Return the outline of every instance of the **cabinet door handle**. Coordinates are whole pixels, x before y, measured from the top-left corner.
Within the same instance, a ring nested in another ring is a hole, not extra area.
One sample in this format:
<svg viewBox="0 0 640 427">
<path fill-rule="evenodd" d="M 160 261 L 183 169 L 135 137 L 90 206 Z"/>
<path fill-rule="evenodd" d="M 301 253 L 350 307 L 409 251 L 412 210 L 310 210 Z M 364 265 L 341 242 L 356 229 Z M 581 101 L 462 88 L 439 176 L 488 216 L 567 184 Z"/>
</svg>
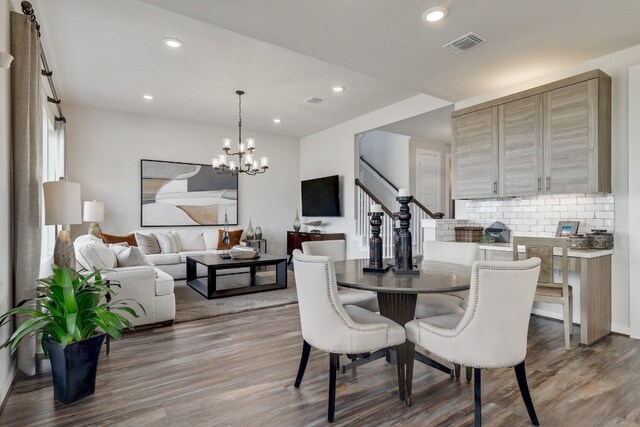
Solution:
<svg viewBox="0 0 640 427">
<path fill-rule="evenodd" d="M 538 180 L 538 191 L 541 191 L 541 178 L 539 175 Z"/>
<path fill-rule="evenodd" d="M 546 179 L 546 190 L 550 190 L 550 176 L 547 176 Z"/>
<path fill-rule="evenodd" d="M 497 181 L 494 181 L 494 194 L 497 194 L 498 191 L 497 186 Z"/>
</svg>

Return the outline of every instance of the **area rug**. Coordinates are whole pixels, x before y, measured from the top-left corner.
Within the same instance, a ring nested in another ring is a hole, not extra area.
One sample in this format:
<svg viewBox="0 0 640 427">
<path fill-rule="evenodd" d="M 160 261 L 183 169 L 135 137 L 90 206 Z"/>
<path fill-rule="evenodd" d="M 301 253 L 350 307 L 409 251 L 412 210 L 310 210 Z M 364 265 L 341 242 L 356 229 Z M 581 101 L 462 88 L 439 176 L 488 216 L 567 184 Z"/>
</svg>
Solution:
<svg viewBox="0 0 640 427">
<path fill-rule="evenodd" d="M 285 289 L 235 296 L 224 298 L 208 300 L 186 284 L 186 280 L 179 280 L 175 282 L 176 316 L 175 322 L 178 323 L 242 312 L 295 303 L 297 302 L 297 298 L 293 272 L 288 271 L 288 287 Z M 275 271 L 258 272 L 258 276 L 275 277 Z"/>
</svg>

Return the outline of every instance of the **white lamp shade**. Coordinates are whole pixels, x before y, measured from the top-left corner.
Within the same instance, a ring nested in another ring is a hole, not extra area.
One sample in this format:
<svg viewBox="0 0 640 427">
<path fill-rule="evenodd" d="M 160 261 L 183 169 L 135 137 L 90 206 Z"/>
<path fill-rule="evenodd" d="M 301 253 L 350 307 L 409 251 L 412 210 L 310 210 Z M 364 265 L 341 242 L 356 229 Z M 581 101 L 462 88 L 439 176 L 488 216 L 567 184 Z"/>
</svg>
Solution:
<svg viewBox="0 0 640 427">
<path fill-rule="evenodd" d="M 54 181 L 43 183 L 45 211 L 45 225 L 57 225 L 78 224 L 82 223 L 80 184 L 66 181 Z"/>
<path fill-rule="evenodd" d="M 83 216 L 83 221 L 88 222 L 100 222 L 104 220 L 104 203 L 93 200 L 94 201 L 84 201 Z"/>
</svg>

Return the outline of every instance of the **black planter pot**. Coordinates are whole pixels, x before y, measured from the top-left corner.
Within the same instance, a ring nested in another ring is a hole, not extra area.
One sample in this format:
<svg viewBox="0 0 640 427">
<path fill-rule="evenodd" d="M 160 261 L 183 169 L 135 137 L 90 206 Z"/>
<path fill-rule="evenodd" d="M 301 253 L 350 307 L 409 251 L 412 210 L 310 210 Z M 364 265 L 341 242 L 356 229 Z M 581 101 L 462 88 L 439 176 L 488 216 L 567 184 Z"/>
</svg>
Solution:
<svg viewBox="0 0 640 427">
<path fill-rule="evenodd" d="M 67 404 L 72 403 L 95 392 L 96 371 L 101 347 L 105 338 L 105 334 L 101 334 L 85 340 L 67 345 L 64 350 L 60 344 L 49 339 L 44 340 L 44 346 L 50 358 L 53 380 L 55 400 Z"/>
</svg>

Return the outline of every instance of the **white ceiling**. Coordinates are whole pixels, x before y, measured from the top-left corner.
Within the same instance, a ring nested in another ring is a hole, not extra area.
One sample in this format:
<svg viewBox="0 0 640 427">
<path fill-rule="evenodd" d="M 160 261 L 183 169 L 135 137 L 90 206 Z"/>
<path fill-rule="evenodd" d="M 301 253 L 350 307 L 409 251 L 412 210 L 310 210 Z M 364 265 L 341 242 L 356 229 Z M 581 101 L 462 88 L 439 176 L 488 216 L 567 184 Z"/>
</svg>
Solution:
<svg viewBox="0 0 640 427">
<path fill-rule="evenodd" d="M 635 45 L 640 44 L 640 0 L 305 0 L 242 1 L 238 0 L 143 0 L 216 25 L 404 86 L 410 89 L 455 102 L 508 86 L 578 63 Z M 441 46 L 471 31 L 477 32 L 488 39 L 488 43 L 462 54 L 455 54 Z M 420 15 L 432 6 L 447 6 L 450 12 L 445 20 L 430 26 L 423 22 Z"/>
<path fill-rule="evenodd" d="M 640 0 L 555 0 L 304 0 L 140 0 L 33 0 L 42 29 L 44 46 L 63 102 L 88 104 L 111 109 L 231 127 L 237 126 L 236 88 L 247 91 L 243 101 L 243 125 L 248 130 L 298 137 L 307 135 L 422 92 L 455 102 L 531 79 L 555 70 L 640 43 Z M 453 53 L 440 46 L 472 30 L 488 38 L 488 43 L 460 55 Z M 420 20 L 423 11 L 438 4 L 449 7 L 449 17 L 433 26 Z M 176 37 L 184 42 L 184 48 L 172 51 L 161 43 L 164 37 Z M 324 103 L 314 106 L 301 102 L 312 95 L 326 99 Z M 343 94 L 333 94 L 329 88 L 340 83 L 348 88 Z M 142 93 L 150 93 L 156 97 L 151 103 L 142 99 Z M 284 119 L 280 126 L 271 122 L 274 116 Z"/>
<path fill-rule="evenodd" d="M 42 29 L 42 40 L 64 110 L 64 103 L 87 104 L 109 109 L 205 123 L 232 128 L 237 126 L 238 114 L 236 89 L 246 90 L 243 99 L 243 129 L 295 137 L 304 136 L 417 94 L 416 91 L 279 47 L 135 0 L 35 0 L 33 4 Z M 184 46 L 176 51 L 166 47 L 162 41 L 168 36 L 183 40 Z M 324 103 L 313 105 L 303 103 L 310 96 L 324 98 Z M 337 84 L 346 85 L 346 92 L 339 94 L 332 93 L 331 87 Z M 148 92 L 156 98 L 150 102 L 141 97 Z M 282 118 L 282 123 L 277 125 L 272 122 L 273 117 Z"/>
<path fill-rule="evenodd" d="M 378 128 L 380 130 L 427 140 L 447 144 L 451 144 L 451 113 L 453 110 L 453 106 L 449 106 L 400 121 Z"/>
</svg>

